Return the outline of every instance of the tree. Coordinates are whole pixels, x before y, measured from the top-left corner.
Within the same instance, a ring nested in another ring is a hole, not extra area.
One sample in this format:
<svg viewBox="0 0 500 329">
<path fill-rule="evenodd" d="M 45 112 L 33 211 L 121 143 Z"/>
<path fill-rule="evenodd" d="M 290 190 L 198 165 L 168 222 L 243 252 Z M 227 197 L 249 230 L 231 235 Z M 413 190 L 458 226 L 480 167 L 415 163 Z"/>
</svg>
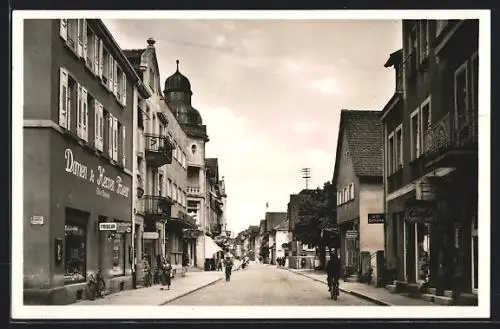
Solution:
<svg viewBox="0 0 500 329">
<path fill-rule="evenodd" d="M 336 206 L 335 187 L 329 182 L 325 182 L 323 188 L 309 191 L 305 191 L 300 194 L 300 202 L 298 214 L 298 220 L 294 227 L 294 236 L 300 241 L 305 244 L 319 248 L 322 267 L 324 266 L 325 258 L 325 247 L 337 247 L 338 242 L 338 234 L 336 234 Z M 330 239 L 322 239 L 322 231 L 327 231 Z M 331 238 L 333 233 L 337 238 Z"/>
</svg>

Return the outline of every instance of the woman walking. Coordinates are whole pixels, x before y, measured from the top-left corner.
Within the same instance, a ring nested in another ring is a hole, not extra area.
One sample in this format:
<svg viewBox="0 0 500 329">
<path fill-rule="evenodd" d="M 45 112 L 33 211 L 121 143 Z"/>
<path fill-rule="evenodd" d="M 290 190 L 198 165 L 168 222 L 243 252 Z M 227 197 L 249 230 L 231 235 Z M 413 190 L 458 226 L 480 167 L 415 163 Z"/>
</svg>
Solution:
<svg viewBox="0 0 500 329">
<path fill-rule="evenodd" d="M 161 274 L 162 281 L 162 285 L 161 290 L 164 290 L 164 286 L 167 286 L 167 290 L 170 290 L 171 282 L 171 275 L 172 267 L 168 260 L 164 259 L 162 266 L 162 276 Z"/>
</svg>

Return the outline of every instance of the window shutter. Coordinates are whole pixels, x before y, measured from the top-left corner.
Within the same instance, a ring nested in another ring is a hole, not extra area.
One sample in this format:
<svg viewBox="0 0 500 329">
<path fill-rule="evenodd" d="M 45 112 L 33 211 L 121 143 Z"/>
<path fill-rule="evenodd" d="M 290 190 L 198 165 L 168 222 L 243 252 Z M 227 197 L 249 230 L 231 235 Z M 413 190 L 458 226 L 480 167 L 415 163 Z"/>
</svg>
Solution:
<svg viewBox="0 0 500 329">
<path fill-rule="evenodd" d="M 118 159 L 118 122 L 117 118 L 113 118 L 113 160 L 117 161 Z"/>
<path fill-rule="evenodd" d="M 108 59 L 109 57 L 108 64 L 108 73 L 107 71 L 108 77 L 108 89 L 111 91 L 113 91 L 114 87 L 113 76 L 113 69 L 114 63 L 113 58 L 110 53 L 109 55 L 108 53 Z"/>
<path fill-rule="evenodd" d="M 86 141 L 88 141 L 88 94 L 87 90 L 83 87 L 82 88 L 82 102 L 83 106 L 82 113 L 82 138 Z"/>
<path fill-rule="evenodd" d="M 93 67 L 94 71 L 95 74 L 99 75 L 100 68 L 99 59 L 99 41 L 97 37 L 98 36 L 94 34 L 94 37 L 92 41 L 94 44 L 94 54 L 92 54 L 94 63 Z"/>
<path fill-rule="evenodd" d="M 76 127 L 78 137 L 82 138 L 82 114 L 83 110 L 82 101 L 82 87 L 81 85 L 77 83 L 77 129 Z"/>
<path fill-rule="evenodd" d="M 125 168 L 126 162 L 126 128 L 123 124 L 122 127 L 122 163 Z"/>
<path fill-rule="evenodd" d="M 354 186 L 353 182 L 352 184 L 351 182 L 351 187 L 350 191 L 351 193 L 350 197 L 352 200 L 355 199 Z"/>
<path fill-rule="evenodd" d="M 68 127 L 68 100 L 68 73 L 66 69 L 60 67 L 60 91 L 59 114 L 59 125 L 67 129 Z"/>
<path fill-rule="evenodd" d="M 98 105 L 99 111 L 99 140 L 100 150 L 103 151 L 103 147 L 104 145 L 103 141 L 104 131 L 104 122 L 103 109 L 103 105 L 99 103 L 99 107 Z"/>
<path fill-rule="evenodd" d="M 117 96 L 118 90 L 118 65 L 116 61 L 113 61 L 113 92 L 115 96 Z"/>
<path fill-rule="evenodd" d="M 123 71 L 122 75 L 122 79 L 123 83 L 122 84 L 123 88 L 122 95 L 122 102 L 125 107 L 126 105 L 126 101 L 127 93 L 126 88 L 127 90 L 127 80 L 126 75 Z"/>
<path fill-rule="evenodd" d="M 99 112 L 100 106 L 98 101 L 94 99 L 94 145 L 98 150 L 102 150 L 102 146 L 101 149 L 99 146 L 100 138 L 100 119 Z"/>
<path fill-rule="evenodd" d="M 103 40 L 99 39 L 99 45 L 98 49 L 99 53 L 99 77 L 102 77 L 103 73 L 103 65 L 104 61 L 103 54 L 103 46 L 102 41 Z"/>
<path fill-rule="evenodd" d="M 60 35 L 66 42 L 67 40 L 67 19 L 60 19 Z"/>
<path fill-rule="evenodd" d="M 83 57 L 83 30 L 83 24 L 81 19 L 78 19 L 77 22 L 77 52 L 80 57 Z"/>
<path fill-rule="evenodd" d="M 113 155 L 113 118 L 111 114 L 109 114 L 108 119 L 108 154 L 112 159 Z"/>
<path fill-rule="evenodd" d="M 86 19 L 83 19 L 82 21 L 82 25 L 83 31 L 81 31 L 82 35 L 83 43 L 83 57 L 86 61 L 87 57 L 87 51 L 88 47 L 87 32 Z"/>
</svg>

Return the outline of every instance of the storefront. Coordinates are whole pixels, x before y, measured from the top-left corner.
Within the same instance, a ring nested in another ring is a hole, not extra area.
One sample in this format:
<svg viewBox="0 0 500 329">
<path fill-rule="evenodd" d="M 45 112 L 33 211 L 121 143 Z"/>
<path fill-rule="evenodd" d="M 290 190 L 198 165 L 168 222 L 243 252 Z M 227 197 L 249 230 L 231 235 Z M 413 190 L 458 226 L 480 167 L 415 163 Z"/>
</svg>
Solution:
<svg viewBox="0 0 500 329">
<path fill-rule="evenodd" d="M 340 256 L 345 277 L 359 273 L 359 257 L 360 253 L 359 244 L 359 219 L 355 219 L 353 220 L 347 221 L 340 224 L 340 231 L 341 239 Z"/>
<path fill-rule="evenodd" d="M 24 258 L 25 304 L 69 304 L 87 298 L 86 283 L 90 274 L 100 269 L 106 281 L 106 288 L 109 293 L 131 288 L 132 251 L 131 202 L 131 176 L 126 170 L 110 163 L 106 158 L 97 156 L 92 149 L 74 143 L 70 137 L 65 137 L 56 132 L 47 132 L 51 138 L 45 148 L 38 148 L 35 152 L 46 158 L 45 152 L 50 152 L 50 167 L 26 164 L 30 171 L 29 179 L 37 179 L 46 184 L 47 197 L 39 198 L 45 191 L 25 191 L 25 198 L 30 201 L 25 204 L 25 212 L 31 220 L 25 224 L 24 241 L 25 249 Z"/>
</svg>

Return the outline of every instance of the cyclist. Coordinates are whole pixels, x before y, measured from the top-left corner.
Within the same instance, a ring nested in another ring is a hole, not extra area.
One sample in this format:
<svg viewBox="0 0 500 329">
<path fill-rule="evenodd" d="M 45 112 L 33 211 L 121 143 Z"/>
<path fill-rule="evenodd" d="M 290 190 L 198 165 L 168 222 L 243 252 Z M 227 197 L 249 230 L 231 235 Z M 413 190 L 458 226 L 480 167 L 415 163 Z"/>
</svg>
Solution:
<svg viewBox="0 0 500 329">
<path fill-rule="evenodd" d="M 333 279 L 335 284 L 338 286 L 340 275 L 341 264 L 336 249 L 332 249 L 334 250 L 330 253 L 330 258 L 327 264 L 327 277 L 328 291 L 332 290 L 331 289 L 331 280 Z"/>
</svg>

